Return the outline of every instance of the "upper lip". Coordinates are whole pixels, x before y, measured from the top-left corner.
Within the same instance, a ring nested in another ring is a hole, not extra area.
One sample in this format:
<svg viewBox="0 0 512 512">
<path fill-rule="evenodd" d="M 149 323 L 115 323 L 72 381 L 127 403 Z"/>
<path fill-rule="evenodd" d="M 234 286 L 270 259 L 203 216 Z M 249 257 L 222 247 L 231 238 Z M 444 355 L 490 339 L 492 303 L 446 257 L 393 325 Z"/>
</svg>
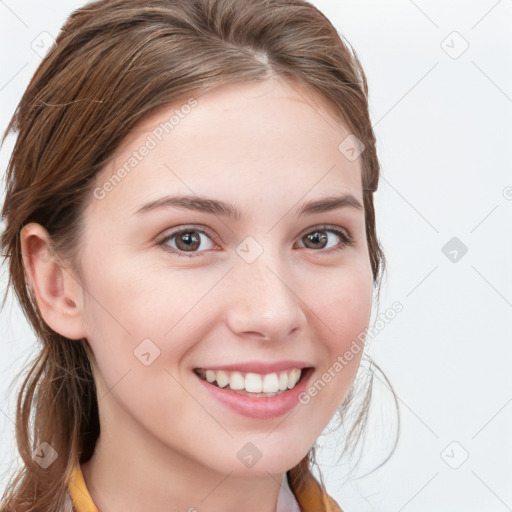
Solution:
<svg viewBox="0 0 512 512">
<path fill-rule="evenodd" d="M 201 369 L 208 370 L 233 372 L 234 371 L 238 371 L 246 373 L 251 372 L 251 373 L 266 374 L 297 368 L 300 369 L 313 366 L 309 363 L 301 361 L 287 360 L 282 360 L 284 361 L 271 362 L 249 361 L 251 362 L 236 363 L 228 365 L 214 365 L 201 367 Z"/>
</svg>

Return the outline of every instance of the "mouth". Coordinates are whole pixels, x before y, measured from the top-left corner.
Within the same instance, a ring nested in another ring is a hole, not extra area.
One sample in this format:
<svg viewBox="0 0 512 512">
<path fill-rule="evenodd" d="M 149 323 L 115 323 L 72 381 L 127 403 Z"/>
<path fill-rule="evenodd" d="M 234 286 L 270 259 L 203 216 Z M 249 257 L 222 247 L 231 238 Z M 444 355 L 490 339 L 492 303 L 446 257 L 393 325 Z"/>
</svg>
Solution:
<svg viewBox="0 0 512 512">
<path fill-rule="evenodd" d="M 193 371 L 199 378 L 213 386 L 232 392 L 236 394 L 256 398 L 268 398 L 281 395 L 293 389 L 306 378 L 314 370 L 313 366 L 303 368 L 291 368 L 287 370 L 280 371 L 267 374 L 260 374 L 249 372 L 214 370 L 199 368 L 195 368 Z"/>
</svg>

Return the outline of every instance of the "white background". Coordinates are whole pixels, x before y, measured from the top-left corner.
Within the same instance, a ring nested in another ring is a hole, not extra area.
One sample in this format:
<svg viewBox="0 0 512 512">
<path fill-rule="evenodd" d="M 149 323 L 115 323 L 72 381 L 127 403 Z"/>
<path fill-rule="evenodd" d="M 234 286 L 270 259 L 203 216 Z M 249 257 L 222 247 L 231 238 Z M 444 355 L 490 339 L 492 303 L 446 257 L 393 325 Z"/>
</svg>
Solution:
<svg viewBox="0 0 512 512">
<path fill-rule="evenodd" d="M 382 176 L 376 199 L 378 233 L 389 263 L 379 311 L 383 312 L 396 300 L 404 309 L 369 342 L 368 351 L 383 369 L 398 394 L 403 426 L 397 451 L 383 467 L 363 479 L 354 478 L 374 468 L 385 456 L 393 403 L 382 378 L 375 378 L 374 412 L 360 472 L 348 477 L 344 466 L 334 467 L 341 430 L 321 437 L 320 461 L 327 488 L 346 512 L 501 511 L 512 510 L 512 261 L 512 64 L 512 0 L 442 1 L 315 0 L 311 3 L 320 8 L 357 51 L 369 80 L 371 116 L 377 137 Z M 84 2 L 71 0 L 48 2 L 0 0 L 0 129 L 2 133 L 41 58 L 31 46 L 43 31 L 56 36 L 67 15 Z M 10 302 L 1 312 L 0 405 L 0 490 L 4 487 L 10 459 L 14 456 L 13 404 L 15 394 L 7 386 L 34 351 L 34 336 L 18 307 Z M 464 256 L 459 249 L 455 263 L 441 250 L 454 236 L 468 248 Z M 1 173 L 5 171 L 13 139 L 9 139 L 0 152 Z M 0 281 L 2 295 L 6 285 L 6 271 L 4 267 Z"/>
</svg>

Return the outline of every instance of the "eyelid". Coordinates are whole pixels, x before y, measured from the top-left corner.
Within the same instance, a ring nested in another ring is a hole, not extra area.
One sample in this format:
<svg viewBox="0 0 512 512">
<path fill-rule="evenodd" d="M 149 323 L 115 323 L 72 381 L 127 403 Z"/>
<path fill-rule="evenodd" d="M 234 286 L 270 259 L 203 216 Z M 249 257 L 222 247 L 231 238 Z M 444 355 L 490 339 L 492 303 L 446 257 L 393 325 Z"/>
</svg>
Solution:
<svg viewBox="0 0 512 512">
<path fill-rule="evenodd" d="M 174 236 L 182 232 L 191 231 L 197 231 L 203 233 L 207 235 L 211 238 L 216 238 L 212 234 L 211 229 L 205 226 L 201 225 L 190 225 L 184 224 L 182 225 L 176 226 L 165 231 L 162 235 L 157 238 L 157 240 L 161 241 L 172 236 Z"/>
<path fill-rule="evenodd" d="M 350 233 L 347 229 L 337 225 L 323 224 L 320 225 L 316 225 L 306 229 L 298 236 L 299 240 L 307 234 L 316 231 L 314 230 L 322 231 L 320 230 L 330 231 L 342 233 L 346 238 L 353 241 L 353 238 Z"/>
</svg>

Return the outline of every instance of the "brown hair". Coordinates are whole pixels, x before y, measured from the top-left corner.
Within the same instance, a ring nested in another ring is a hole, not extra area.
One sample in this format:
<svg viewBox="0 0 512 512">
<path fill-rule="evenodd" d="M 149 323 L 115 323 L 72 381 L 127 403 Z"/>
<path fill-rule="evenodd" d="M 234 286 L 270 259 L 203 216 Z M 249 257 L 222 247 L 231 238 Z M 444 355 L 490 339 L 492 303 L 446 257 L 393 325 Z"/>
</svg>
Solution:
<svg viewBox="0 0 512 512">
<path fill-rule="evenodd" d="M 362 181 L 367 240 L 374 284 L 380 286 L 385 260 L 376 235 L 373 192 L 377 190 L 379 175 L 376 142 L 368 111 L 366 78 L 357 55 L 321 12 L 304 0 L 99 0 L 73 12 L 62 29 L 53 48 L 38 67 L 4 135 L 3 142 L 10 132 L 18 133 L 7 171 L 6 196 L 2 213 L 7 223 L 0 244 L 9 262 L 8 290 L 12 287 L 42 346 L 19 390 L 16 411 L 16 440 L 24 465 L 12 479 L 3 497 L 2 511 L 54 511 L 62 505 L 71 469 L 78 460 L 82 464 L 91 458 L 100 429 L 95 385 L 89 360 L 90 350 L 87 340 L 71 341 L 50 329 L 43 320 L 25 277 L 19 233 L 27 222 L 40 223 L 49 232 L 55 253 L 76 263 L 82 231 L 81 213 L 92 192 L 97 174 L 111 158 L 121 142 L 145 116 L 186 96 L 197 95 L 230 82 L 262 81 L 276 74 L 316 91 L 332 105 L 333 113 L 347 123 L 352 133 L 366 146 L 362 154 Z M 373 378 L 362 396 L 362 405 L 345 440 L 344 452 L 356 446 L 367 422 Z M 310 477 L 316 447 L 289 473 L 294 488 Z M 46 441 L 60 454 L 44 471 L 32 456 L 33 448 Z M 348 418 L 348 410 L 357 395 L 352 388 L 340 410 L 341 418 Z"/>
</svg>

